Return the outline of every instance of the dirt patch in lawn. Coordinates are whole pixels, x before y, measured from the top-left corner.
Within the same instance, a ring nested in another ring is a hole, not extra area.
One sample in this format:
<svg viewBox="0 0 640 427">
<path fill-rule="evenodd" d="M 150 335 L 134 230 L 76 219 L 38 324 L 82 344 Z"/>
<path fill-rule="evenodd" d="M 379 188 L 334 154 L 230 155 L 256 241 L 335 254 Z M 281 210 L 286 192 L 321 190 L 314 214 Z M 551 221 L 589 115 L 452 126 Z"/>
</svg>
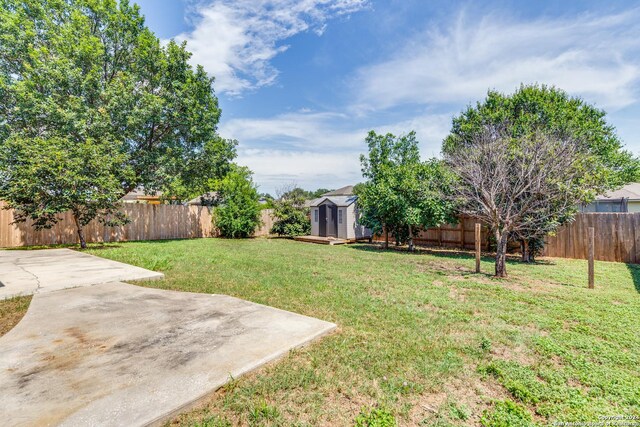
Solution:
<svg viewBox="0 0 640 427">
<path fill-rule="evenodd" d="M 4 335 L 11 330 L 14 326 L 18 324 L 27 311 L 31 301 L 32 296 L 25 296 L 23 297 L 16 297 L 0 301 L 0 336 Z"/>
<path fill-rule="evenodd" d="M 450 380 L 443 385 L 439 391 L 421 395 L 414 405 L 409 415 L 409 425 L 449 425 L 453 423 L 457 425 L 474 426 L 479 425 L 480 418 L 484 410 L 490 408 L 495 398 L 504 399 L 509 397 L 508 393 L 498 384 L 490 379 L 483 379 L 472 374 Z"/>
</svg>

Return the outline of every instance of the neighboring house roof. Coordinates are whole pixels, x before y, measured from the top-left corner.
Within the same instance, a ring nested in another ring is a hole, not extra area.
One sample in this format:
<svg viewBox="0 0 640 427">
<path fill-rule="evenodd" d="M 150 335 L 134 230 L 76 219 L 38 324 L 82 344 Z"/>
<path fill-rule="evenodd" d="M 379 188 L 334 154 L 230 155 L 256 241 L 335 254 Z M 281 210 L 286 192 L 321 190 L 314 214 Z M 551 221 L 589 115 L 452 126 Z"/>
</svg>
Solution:
<svg viewBox="0 0 640 427">
<path fill-rule="evenodd" d="M 625 198 L 631 200 L 640 200 L 640 183 L 630 183 L 618 190 L 609 192 L 604 195 L 601 195 L 596 198 L 596 200 L 612 200 Z"/>
<path fill-rule="evenodd" d="M 322 197 L 327 196 L 352 196 L 354 193 L 353 188 L 354 190 L 354 185 L 349 185 L 344 187 L 343 187 L 326 193 L 322 195 Z"/>
<path fill-rule="evenodd" d="M 185 204 L 190 205 L 211 205 L 216 198 L 217 198 L 218 194 L 217 192 L 207 192 L 190 200 Z"/>
<path fill-rule="evenodd" d="M 120 199 L 125 202 L 129 202 L 145 200 L 159 200 L 163 192 L 158 192 L 154 195 L 146 194 L 144 188 L 138 187 L 128 193 Z"/>
<path fill-rule="evenodd" d="M 352 195 L 346 196 L 323 196 L 317 199 L 308 202 L 310 207 L 314 207 L 318 206 L 324 202 L 327 201 L 341 207 L 351 206 L 350 205 L 356 202 L 358 196 Z"/>
</svg>

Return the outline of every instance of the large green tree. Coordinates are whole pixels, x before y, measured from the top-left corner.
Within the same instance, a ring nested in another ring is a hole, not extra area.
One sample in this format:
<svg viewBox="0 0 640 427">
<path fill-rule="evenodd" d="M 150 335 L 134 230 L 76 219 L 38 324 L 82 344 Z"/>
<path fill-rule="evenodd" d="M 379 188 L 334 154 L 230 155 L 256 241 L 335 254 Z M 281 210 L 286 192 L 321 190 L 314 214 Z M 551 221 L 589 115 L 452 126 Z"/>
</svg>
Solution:
<svg viewBox="0 0 640 427">
<path fill-rule="evenodd" d="M 455 188 L 463 211 L 480 218 L 490 226 L 497 242 L 496 275 L 506 276 L 505 252 L 508 239 L 515 237 L 523 241 L 523 259 L 528 259 L 527 250 L 529 240 L 540 241 L 545 235 L 573 218 L 580 204 L 589 202 L 598 194 L 621 186 L 638 178 L 638 160 L 624 149 L 612 126 L 606 122 L 605 112 L 585 103 L 582 99 L 568 96 L 564 91 L 552 87 L 533 85 L 520 87 L 514 94 L 507 95 L 491 90 L 486 99 L 454 118 L 451 132 L 443 144 L 443 155 L 458 177 L 458 184 Z"/>
<path fill-rule="evenodd" d="M 98 152 L 117 152 L 105 162 L 111 165 L 117 160 L 119 166 L 103 168 L 120 183 L 120 196 L 139 186 L 151 191 L 162 190 L 183 200 L 211 189 L 211 185 L 228 170 L 230 161 L 235 155 L 235 142 L 222 139 L 215 132 L 221 112 L 212 86 L 213 82 L 201 66 L 193 68 L 189 63 L 190 54 L 184 46 L 171 41 L 164 46 L 146 26 L 137 6 L 123 0 L 0 0 L 0 144 L 28 144 L 36 138 L 56 144 L 63 140 L 70 151 L 75 152 L 88 144 L 95 145 Z M 19 163 L 0 163 L 1 176 L 20 177 Z M 29 205 L 17 203 L 10 192 L 0 195 L 10 206 L 25 210 Z M 55 220 L 55 215 L 42 217 L 39 225 L 50 226 Z M 96 189 L 109 180 L 107 176 L 95 177 Z M 61 193 L 75 187 L 66 185 L 56 192 Z M 39 211 L 25 211 L 26 216 L 33 217 Z M 49 211 L 64 204 L 51 203 Z"/>
<path fill-rule="evenodd" d="M 453 202 L 443 196 L 450 181 L 450 175 L 441 162 L 435 159 L 421 161 L 415 131 L 399 137 L 392 134 L 380 135 L 371 130 L 366 139 L 369 150 L 368 156 L 361 155 L 362 173 L 367 181 L 358 186 L 358 206 L 361 213 L 360 222 L 375 232 L 385 231 L 385 247 L 388 247 L 388 232 L 392 231 L 398 236 L 406 235 L 410 250 L 413 250 L 413 237 L 420 229 L 437 226 L 453 220 Z"/>
</svg>

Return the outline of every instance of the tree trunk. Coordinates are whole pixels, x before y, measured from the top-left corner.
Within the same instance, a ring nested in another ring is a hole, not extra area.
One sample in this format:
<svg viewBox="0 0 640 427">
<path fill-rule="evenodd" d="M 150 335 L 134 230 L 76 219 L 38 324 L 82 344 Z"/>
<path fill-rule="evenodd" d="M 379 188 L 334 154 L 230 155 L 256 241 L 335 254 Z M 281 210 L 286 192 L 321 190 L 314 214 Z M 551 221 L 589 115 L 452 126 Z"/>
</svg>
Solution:
<svg viewBox="0 0 640 427">
<path fill-rule="evenodd" d="M 389 232 L 387 227 L 385 225 L 384 228 L 385 238 L 384 245 L 384 249 L 388 249 L 389 247 Z"/>
<path fill-rule="evenodd" d="M 506 253 L 507 247 L 508 233 L 503 231 L 502 233 L 496 230 L 495 234 L 497 249 L 496 247 L 495 270 L 495 275 L 498 277 L 507 277 L 506 264 Z"/>
<path fill-rule="evenodd" d="M 415 249 L 414 245 L 412 228 L 410 226 L 408 232 L 409 232 L 408 243 L 408 250 L 412 253 Z"/>
<path fill-rule="evenodd" d="M 531 256 L 529 249 L 529 240 L 527 239 L 522 239 L 521 242 L 522 262 L 526 263 L 530 263 L 532 261 Z"/>
<path fill-rule="evenodd" d="M 77 216 L 77 215 L 74 214 L 74 219 L 77 230 L 78 237 L 80 242 L 80 245 L 82 249 L 86 249 L 87 246 L 83 228 Z"/>
</svg>

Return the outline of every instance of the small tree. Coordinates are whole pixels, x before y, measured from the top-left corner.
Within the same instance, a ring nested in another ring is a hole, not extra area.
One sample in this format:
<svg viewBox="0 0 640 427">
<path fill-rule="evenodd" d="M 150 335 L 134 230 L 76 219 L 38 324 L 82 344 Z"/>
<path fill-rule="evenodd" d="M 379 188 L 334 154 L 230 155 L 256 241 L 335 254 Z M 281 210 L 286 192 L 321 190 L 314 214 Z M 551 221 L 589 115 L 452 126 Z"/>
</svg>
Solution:
<svg viewBox="0 0 640 427">
<path fill-rule="evenodd" d="M 596 178 L 595 163 L 581 142 L 570 137 L 537 130 L 517 138 L 511 137 L 510 126 L 487 124 L 478 132 L 474 132 L 464 142 L 445 152 L 445 159 L 457 177 L 454 191 L 463 212 L 477 218 L 489 226 L 494 234 L 496 242 L 495 275 L 501 277 L 506 277 L 506 253 L 508 240 L 511 235 L 528 236 L 537 236 L 553 230 L 575 212 L 579 204 L 587 199 L 591 192 L 600 190 L 607 185 Z"/>
<path fill-rule="evenodd" d="M 273 201 L 274 210 L 273 215 L 275 220 L 270 233 L 282 236 L 292 237 L 311 234 L 311 225 L 309 217 L 309 208 L 305 207 L 305 203 L 308 195 L 308 193 L 294 185 L 290 185 L 279 190 L 277 199 Z"/>
<path fill-rule="evenodd" d="M 259 196 L 256 185 L 253 183 L 251 171 L 245 167 L 235 167 L 217 184 L 218 194 L 217 205 L 214 209 L 215 224 L 222 236 L 232 238 L 242 238 L 252 236 L 261 222 L 261 208 L 259 202 Z"/>
<path fill-rule="evenodd" d="M 7 208 L 15 209 L 15 222 L 23 222 L 31 218 L 36 229 L 50 228 L 60 220 L 59 214 L 72 211 L 81 248 L 87 248 L 83 227 L 95 218 L 106 225 L 118 225 L 126 222 L 123 214 L 118 210 L 121 193 L 121 183 L 116 177 L 127 173 L 121 169 L 123 155 L 119 150 L 119 145 L 105 142 L 99 143 L 90 140 L 79 144 L 60 138 L 32 138 L 27 141 L 12 137 L 0 145 L 0 199 L 7 201 Z"/>
<path fill-rule="evenodd" d="M 391 134 L 379 135 L 372 131 L 367 137 L 369 152 L 368 158 L 362 154 L 361 159 L 363 176 L 369 180 L 358 187 L 358 205 L 362 213 L 360 222 L 376 232 L 385 231 L 385 247 L 388 247 L 388 231 L 393 230 L 398 237 L 406 233 L 410 251 L 414 249 L 414 236 L 420 229 L 436 226 L 453 220 L 453 203 L 442 195 L 446 193 L 446 188 L 451 178 L 440 161 L 433 159 L 424 162 L 420 160 L 418 144 L 414 132 L 398 137 Z"/>
</svg>

